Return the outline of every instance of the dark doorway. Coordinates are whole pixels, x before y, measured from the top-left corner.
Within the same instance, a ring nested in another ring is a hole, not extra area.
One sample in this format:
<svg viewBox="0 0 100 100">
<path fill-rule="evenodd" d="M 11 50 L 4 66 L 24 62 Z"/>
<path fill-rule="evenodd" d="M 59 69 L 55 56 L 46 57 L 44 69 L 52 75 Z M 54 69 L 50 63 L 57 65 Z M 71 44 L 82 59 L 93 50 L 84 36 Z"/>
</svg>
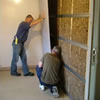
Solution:
<svg viewBox="0 0 100 100">
<path fill-rule="evenodd" d="M 52 48 L 59 43 L 57 43 L 58 34 L 57 36 L 57 0 L 48 0 L 49 14 L 49 21 L 50 25 L 49 23 L 50 29 L 50 38 L 51 42 L 50 40 L 51 44 L 51 48 Z"/>
</svg>

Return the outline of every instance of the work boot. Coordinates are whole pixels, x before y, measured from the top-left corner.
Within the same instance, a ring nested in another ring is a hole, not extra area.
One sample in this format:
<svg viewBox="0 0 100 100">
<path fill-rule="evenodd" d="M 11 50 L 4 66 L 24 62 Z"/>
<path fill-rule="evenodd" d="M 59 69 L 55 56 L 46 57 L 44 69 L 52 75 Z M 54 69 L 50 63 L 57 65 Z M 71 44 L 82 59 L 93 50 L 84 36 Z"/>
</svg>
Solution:
<svg viewBox="0 0 100 100">
<path fill-rule="evenodd" d="M 21 76 L 21 73 L 17 73 L 19 72 L 15 73 L 11 73 L 12 76 Z"/>
<path fill-rule="evenodd" d="M 28 73 L 23 76 L 34 76 L 34 73 L 28 72 L 30 73 Z"/>
<path fill-rule="evenodd" d="M 59 96 L 58 90 L 56 86 L 53 86 L 52 89 L 51 94 L 52 92 L 53 97 L 58 98 Z"/>
</svg>

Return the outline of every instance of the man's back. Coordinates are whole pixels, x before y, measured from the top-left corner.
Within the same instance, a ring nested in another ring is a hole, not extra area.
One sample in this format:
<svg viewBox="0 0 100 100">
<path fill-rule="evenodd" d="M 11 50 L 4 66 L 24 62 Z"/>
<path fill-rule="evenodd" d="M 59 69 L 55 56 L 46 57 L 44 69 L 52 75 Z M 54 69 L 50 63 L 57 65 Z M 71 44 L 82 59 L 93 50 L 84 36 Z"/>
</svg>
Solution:
<svg viewBox="0 0 100 100">
<path fill-rule="evenodd" d="M 53 85 L 58 83 L 60 79 L 59 78 L 59 72 L 60 66 L 60 62 L 59 58 L 54 54 L 48 53 L 46 54 L 45 54 L 43 58 L 41 60 L 43 64 L 43 69 L 42 76 L 42 80 L 43 82 L 48 84 Z"/>
</svg>

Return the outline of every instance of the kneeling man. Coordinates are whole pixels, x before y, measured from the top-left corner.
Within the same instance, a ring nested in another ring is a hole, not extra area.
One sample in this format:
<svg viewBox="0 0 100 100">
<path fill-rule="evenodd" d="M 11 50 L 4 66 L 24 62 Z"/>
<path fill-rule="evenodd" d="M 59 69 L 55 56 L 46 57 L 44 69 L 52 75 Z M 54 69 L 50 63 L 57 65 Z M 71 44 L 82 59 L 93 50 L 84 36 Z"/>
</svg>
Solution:
<svg viewBox="0 0 100 100">
<path fill-rule="evenodd" d="M 53 95 L 55 97 L 59 97 L 58 89 L 57 86 L 60 80 L 59 74 L 60 68 L 60 61 L 59 56 L 61 52 L 61 48 L 59 46 L 55 46 L 52 50 L 52 53 L 48 53 L 43 56 L 36 68 L 37 75 L 39 79 L 40 85 L 39 84 L 40 89 L 44 91 L 46 86 L 47 87 L 48 87 Z"/>
</svg>

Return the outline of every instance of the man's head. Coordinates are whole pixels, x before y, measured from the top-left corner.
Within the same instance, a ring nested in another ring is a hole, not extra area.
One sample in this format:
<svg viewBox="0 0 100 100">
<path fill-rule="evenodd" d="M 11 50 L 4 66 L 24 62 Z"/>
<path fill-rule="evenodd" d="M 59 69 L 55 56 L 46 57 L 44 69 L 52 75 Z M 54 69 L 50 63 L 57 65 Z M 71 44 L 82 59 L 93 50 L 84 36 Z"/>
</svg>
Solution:
<svg viewBox="0 0 100 100">
<path fill-rule="evenodd" d="M 52 50 L 52 53 L 54 53 L 58 55 L 58 57 L 61 53 L 61 47 L 59 46 L 54 46 Z"/>
<path fill-rule="evenodd" d="M 33 19 L 32 15 L 27 15 L 25 20 L 27 23 L 31 23 L 32 22 L 34 18 Z"/>
</svg>

